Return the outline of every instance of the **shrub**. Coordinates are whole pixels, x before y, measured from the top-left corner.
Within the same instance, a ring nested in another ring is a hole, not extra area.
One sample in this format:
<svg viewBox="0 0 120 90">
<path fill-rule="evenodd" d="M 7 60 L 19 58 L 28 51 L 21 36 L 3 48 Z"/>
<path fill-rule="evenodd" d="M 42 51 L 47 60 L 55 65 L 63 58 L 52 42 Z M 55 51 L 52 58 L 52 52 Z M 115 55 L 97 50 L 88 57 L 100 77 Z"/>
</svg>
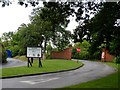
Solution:
<svg viewBox="0 0 120 90">
<path fill-rule="evenodd" d="M 46 55 L 46 59 L 51 59 L 51 55 L 46 53 L 45 57 Z"/>
<path fill-rule="evenodd" d="M 94 52 L 91 56 L 90 54 L 90 59 L 100 60 L 101 59 L 101 55 L 102 51 L 99 50 L 99 51 Z"/>
<path fill-rule="evenodd" d="M 120 63 L 120 56 L 118 56 L 114 58 L 113 62 L 118 63 Z"/>
<path fill-rule="evenodd" d="M 80 55 L 80 59 L 85 59 L 83 60 L 88 59 L 89 59 L 89 55 L 88 51 L 82 51 L 78 54 Z"/>
<path fill-rule="evenodd" d="M 6 58 L 7 60 L 7 54 L 5 50 L 3 45 L 1 43 L 0 46 L 0 55 L 1 59 L 0 57 L 0 63 L 6 63 L 7 62 Z"/>
<path fill-rule="evenodd" d="M 77 59 L 89 59 L 90 56 L 88 50 L 90 46 L 90 44 L 85 40 L 81 43 L 79 42 L 75 43 L 75 44 L 72 50 L 72 58 Z M 79 48 L 82 50 L 78 53 L 76 49 L 78 48 Z"/>
<path fill-rule="evenodd" d="M 3 50 L 2 55 L 2 63 L 6 63 L 7 62 L 6 58 L 7 60 L 7 54 L 5 50 Z"/>
</svg>

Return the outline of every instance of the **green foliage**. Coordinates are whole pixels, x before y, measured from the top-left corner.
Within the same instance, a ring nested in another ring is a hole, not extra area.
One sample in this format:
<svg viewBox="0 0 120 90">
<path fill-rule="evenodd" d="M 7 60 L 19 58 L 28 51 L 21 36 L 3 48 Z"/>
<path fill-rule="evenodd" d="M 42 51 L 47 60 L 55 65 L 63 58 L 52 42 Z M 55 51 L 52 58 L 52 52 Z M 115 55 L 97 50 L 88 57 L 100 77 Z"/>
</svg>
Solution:
<svg viewBox="0 0 120 90">
<path fill-rule="evenodd" d="M 67 48 L 70 42 L 71 37 L 71 33 L 69 31 L 65 31 L 64 29 L 60 31 L 62 31 L 62 33 L 58 33 L 58 34 L 54 41 L 53 40 L 53 44 L 57 47 L 58 51 L 62 51 Z"/>
<path fill-rule="evenodd" d="M 6 63 L 7 62 L 6 58 L 7 60 L 7 54 L 3 45 L 0 43 L 0 63 Z"/>
<path fill-rule="evenodd" d="M 15 47 L 16 49 L 11 48 L 16 56 L 17 54 L 22 55 L 26 54 L 26 47 L 29 46 L 38 46 L 36 45 L 40 44 L 41 48 L 44 41 L 44 51 L 46 51 L 46 47 L 48 42 L 51 41 L 56 46 L 58 50 L 63 50 L 70 43 L 71 35 L 71 33 L 65 30 L 70 20 L 69 19 L 70 16 L 76 16 L 76 21 L 81 23 L 80 24 L 73 32 L 74 32 L 73 36 L 74 42 L 81 42 L 85 39 L 89 41 L 91 45 L 89 52 L 85 49 L 87 45 L 83 45 L 85 46 L 83 47 L 80 46 L 81 50 L 80 57 L 78 56 L 80 55 L 76 53 L 74 57 L 79 58 L 83 58 L 85 59 L 89 57 L 90 54 L 91 58 L 96 58 L 96 59 L 100 58 L 100 55 L 101 51 L 99 47 L 103 44 L 110 50 L 110 52 L 116 56 L 120 56 L 119 54 L 120 52 L 120 42 L 119 44 L 120 39 L 119 37 L 120 33 L 119 26 L 118 27 L 114 26 L 116 22 L 116 19 L 118 19 L 120 15 L 120 9 L 119 11 L 120 3 L 120 2 L 107 2 L 103 3 L 93 2 L 86 2 L 85 4 L 82 2 L 43 2 L 44 7 L 37 8 L 33 10 L 31 17 L 31 23 L 27 25 L 23 24 L 19 27 L 18 32 L 13 35 L 13 32 L 3 34 L 3 39 L 5 40 L 4 45 L 6 47 L 11 45 L 11 47 Z M 33 6 L 38 5 L 38 2 L 32 1 L 34 2 L 27 2 L 22 1 L 18 3 L 21 5 L 25 5 L 27 7 L 29 3 Z M 97 13 L 91 20 L 90 18 L 90 14 L 94 14 Z M 10 0 L 5 0 L 6 1 L 2 3 L 4 7 L 6 2 Z M 103 42 L 106 41 L 106 43 Z M 9 2 L 8 3 L 9 6 Z"/>
<path fill-rule="evenodd" d="M 20 49 L 18 45 L 14 45 L 14 46 L 9 48 L 10 51 L 11 49 L 12 53 L 12 57 L 14 57 L 18 55 L 19 53 L 19 49 Z"/>
<path fill-rule="evenodd" d="M 44 51 L 46 51 L 46 46 L 49 41 L 52 41 L 53 45 L 55 45 L 59 50 L 63 50 L 67 45 L 68 43 L 69 45 L 69 40 L 71 36 L 70 37 L 71 33 L 70 32 L 65 30 L 65 29 L 67 26 L 69 22 L 70 21 L 66 18 L 69 17 L 69 13 L 70 15 L 69 11 L 70 9 L 65 7 L 64 3 L 52 2 L 46 3 L 45 1 L 44 6 L 43 8 L 37 8 L 33 10 L 31 17 L 31 22 L 35 24 L 38 28 L 39 35 L 43 36 L 44 44 Z M 68 10 L 63 10 L 66 8 Z"/>
<path fill-rule="evenodd" d="M 102 49 L 99 49 L 96 51 L 92 54 L 91 54 L 89 58 L 91 59 L 100 60 L 101 60 L 101 57 Z"/>
<path fill-rule="evenodd" d="M 75 44 L 72 51 L 72 58 L 79 59 L 89 59 L 90 56 L 89 55 L 88 48 L 89 50 L 90 44 L 85 40 L 81 43 L 79 42 L 75 43 Z M 78 48 L 79 48 L 82 50 L 78 53 L 76 49 Z"/>
<path fill-rule="evenodd" d="M 86 26 L 88 28 L 86 29 L 90 31 L 90 37 L 92 38 L 91 43 L 90 51 L 89 51 L 91 56 L 97 55 L 95 56 L 95 58 L 98 54 L 100 58 L 101 48 L 98 47 L 102 47 L 100 46 L 104 44 L 104 45 L 110 52 L 112 54 L 116 56 L 119 56 L 120 50 L 120 42 L 119 44 L 120 39 L 119 37 L 120 33 L 119 26 L 115 26 L 116 21 L 119 17 L 120 13 L 119 6 L 120 8 L 120 4 L 116 2 L 107 2 L 103 4 L 103 6 L 98 14 L 95 15 Z M 99 55 L 98 53 L 99 51 Z"/>
<path fill-rule="evenodd" d="M 51 59 L 50 55 L 53 48 L 52 49 L 51 43 L 49 43 L 46 48 L 47 53 L 46 51 L 46 57 L 47 59 Z"/>
<path fill-rule="evenodd" d="M 113 62 L 118 63 L 120 63 L 120 56 L 118 56 L 114 58 Z"/>
<path fill-rule="evenodd" d="M 6 63 L 7 62 L 6 58 L 7 60 L 7 54 L 5 50 L 3 48 L 2 55 L 2 63 Z"/>
</svg>

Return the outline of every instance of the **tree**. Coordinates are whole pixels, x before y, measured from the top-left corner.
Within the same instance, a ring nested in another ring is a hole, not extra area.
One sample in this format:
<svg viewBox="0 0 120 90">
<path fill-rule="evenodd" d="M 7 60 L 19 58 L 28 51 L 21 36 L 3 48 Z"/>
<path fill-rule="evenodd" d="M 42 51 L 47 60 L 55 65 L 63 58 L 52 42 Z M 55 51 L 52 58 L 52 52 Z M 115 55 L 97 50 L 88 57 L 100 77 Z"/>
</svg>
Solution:
<svg viewBox="0 0 120 90">
<path fill-rule="evenodd" d="M 87 29 L 89 30 L 91 34 L 90 37 L 92 38 L 90 52 L 92 56 L 95 52 L 100 50 L 99 46 L 100 47 L 103 43 L 105 46 L 109 51 L 114 53 L 114 55 L 119 56 L 118 53 L 120 53 L 119 51 L 119 47 L 118 49 L 119 45 L 118 40 L 120 40 L 118 34 L 120 34 L 119 29 L 119 27 L 116 27 L 115 24 L 116 20 L 118 19 L 120 14 L 119 15 L 120 11 L 120 6 L 119 2 L 105 2 L 103 5 L 103 6 L 99 13 L 95 15 L 96 16 L 92 18 L 90 22 L 86 25 Z"/>
<path fill-rule="evenodd" d="M 39 4 L 39 0 L 35 1 L 37 0 L 18 0 L 18 4 L 22 6 L 25 5 L 23 6 L 28 7 L 28 5 L 34 6 L 34 7 Z M 0 0 L 0 3 L 2 3 L 2 7 L 8 6 L 14 2 L 10 0 Z M 44 1 L 46 0 L 42 0 L 40 1 Z"/>
<path fill-rule="evenodd" d="M 39 8 L 35 9 L 34 10 L 31 16 L 31 22 L 35 24 L 37 26 L 38 26 L 39 35 L 43 36 L 44 44 L 44 54 L 46 50 L 46 46 L 48 41 L 52 41 L 54 45 L 58 46 L 62 45 L 61 48 L 63 49 L 66 45 L 67 44 L 69 43 L 68 36 L 70 36 L 70 33 L 69 32 L 65 30 L 65 26 L 66 28 L 69 22 L 69 20 L 67 18 L 69 15 L 70 14 L 69 9 L 70 9 L 69 6 L 64 6 L 67 4 L 63 3 L 53 2 L 47 2 L 49 3 L 44 2 L 44 6 L 43 8 Z M 63 42 L 64 44 L 61 44 L 61 41 L 65 41 Z M 63 10 L 67 7 L 68 7 L 67 10 Z M 64 45 L 64 47 L 62 46 Z"/>
<path fill-rule="evenodd" d="M 53 47 L 52 47 L 50 42 L 49 42 L 46 47 L 46 52 L 47 50 L 46 57 L 48 59 L 52 58 L 50 57 L 51 55 L 50 56 L 52 49 L 53 51 Z"/>
<path fill-rule="evenodd" d="M 12 35 L 13 37 L 13 32 L 10 32 L 6 33 L 6 32 L 2 34 L 2 40 L 4 41 L 4 45 L 5 47 L 11 45 Z"/>
<path fill-rule="evenodd" d="M 54 42 L 55 45 L 59 46 L 63 45 L 64 46 L 69 43 L 69 37 L 66 37 L 70 35 L 64 34 L 69 32 L 64 30 L 67 26 L 70 20 L 69 19 L 70 16 L 76 16 L 76 21 L 80 22 L 80 21 L 84 20 L 84 24 L 88 22 L 89 18 L 90 17 L 88 13 L 95 13 L 100 10 L 99 9 L 101 6 L 101 2 L 100 4 L 96 2 L 97 3 L 91 2 L 84 2 L 86 3 L 80 2 L 65 2 L 57 1 L 55 2 L 43 2 L 44 7 L 42 8 L 38 8 L 33 10 L 31 17 L 31 23 L 26 27 L 21 28 L 20 33 L 20 38 L 22 38 L 21 42 L 19 42 L 19 45 L 23 45 L 25 46 L 20 46 L 24 48 L 24 50 L 27 45 L 35 45 L 38 43 L 40 43 L 41 47 L 43 42 L 44 42 L 44 51 L 45 53 L 47 42 L 50 41 Z M 25 5 L 27 7 L 29 3 L 33 6 L 37 5 L 38 3 L 39 2 L 34 0 L 29 2 L 21 1 L 17 2 L 21 5 Z M 3 2 L 3 6 L 5 6 L 5 4 L 7 3 Z M 62 40 L 64 41 L 64 44 L 61 44 Z M 34 41 L 36 41 L 35 43 L 29 44 Z M 55 42 L 55 41 L 59 40 L 61 42 Z M 30 33 L 33 31 L 34 31 L 34 34 Z M 39 36 L 39 38 L 36 38 L 36 36 Z M 40 39 L 40 42 L 37 41 Z M 21 51 L 24 52 L 26 52 L 25 51 Z M 76 34 L 76 36 L 75 39 L 77 36 Z M 85 30 L 84 28 L 83 30 Z M 29 28 L 30 27 L 32 28 Z M 61 36 L 63 37 L 60 37 Z"/>
<path fill-rule="evenodd" d="M 70 45 L 71 36 L 71 32 L 69 31 L 62 30 L 64 31 L 61 30 L 62 33 L 58 33 L 57 36 L 53 42 L 53 44 L 57 47 L 58 51 L 61 51 L 68 47 L 69 43 Z"/>
<path fill-rule="evenodd" d="M 18 28 L 18 32 L 13 36 L 13 39 L 14 45 L 19 45 L 14 47 L 18 47 L 19 49 L 18 54 L 21 55 L 25 55 L 26 53 L 26 48 L 29 46 L 33 46 L 31 47 L 38 46 L 38 44 L 42 43 L 43 41 L 43 37 L 42 39 L 43 35 L 42 37 L 38 32 L 35 24 L 31 24 L 25 25 L 27 24 L 22 24 L 21 27 Z"/>
<path fill-rule="evenodd" d="M 91 26 L 87 24 L 90 23 L 92 17 L 90 16 L 93 16 L 97 14 L 101 9 L 103 5 L 103 4 L 102 0 L 101 2 L 91 2 L 87 1 L 89 2 L 81 3 L 82 4 L 77 7 L 79 7 L 77 11 L 76 13 L 75 11 L 76 17 L 76 21 L 80 23 L 79 24 L 76 28 L 76 29 L 73 30 L 73 38 L 75 43 L 78 42 L 83 42 L 84 38 L 85 39 L 90 42 L 90 38 L 91 40 L 90 36 L 91 32 L 89 29 Z M 86 27 L 90 26 L 89 27 L 89 28 Z"/>
</svg>

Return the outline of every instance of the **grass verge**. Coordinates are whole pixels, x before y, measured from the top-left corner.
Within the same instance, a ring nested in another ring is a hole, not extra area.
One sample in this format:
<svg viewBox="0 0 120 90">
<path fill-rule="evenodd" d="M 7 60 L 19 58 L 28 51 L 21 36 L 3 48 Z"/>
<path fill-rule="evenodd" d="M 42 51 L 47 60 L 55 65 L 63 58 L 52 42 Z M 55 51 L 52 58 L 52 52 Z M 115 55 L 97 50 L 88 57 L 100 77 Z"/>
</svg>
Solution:
<svg viewBox="0 0 120 90">
<path fill-rule="evenodd" d="M 120 64 L 110 63 L 106 62 L 105 64 L 106 64 L 115 68 L 118 69 L 118 72 L 112 74 L 102 78 L 95 80 L 83 83 L 81 83 L 77 85 L 70 86 L 59 89 L 59 90 L 71 88 L 71 89 L 74 88 L 72 89 L 79 88 L 119 88 L 119 84 L 118 86 L 119 82 L 119 80 L 120 80 L 118 76 L 120 75 Z"/>
<path fill-rule="evenodd" d="M 81 62 L 77 63 L 75 61 L 67 60 L 61 60 L 55 59 L 53 60 L 42 60 L 43 67 L 41 68 L 38 67 L 38 60 L 34 60 L 33 67 L 29 67 L 28 69 L 27 65 L 25 66 L 18 67 L 6 68 L 2 68 L 2 76 L 0 76 L 1 77 L 16 76 L 20 75 L 33 74 L 39 73 L 50 72 L 58 71 L 62 70 L 66 70 L 76 68 L 83 65 Z"/>
</svg>

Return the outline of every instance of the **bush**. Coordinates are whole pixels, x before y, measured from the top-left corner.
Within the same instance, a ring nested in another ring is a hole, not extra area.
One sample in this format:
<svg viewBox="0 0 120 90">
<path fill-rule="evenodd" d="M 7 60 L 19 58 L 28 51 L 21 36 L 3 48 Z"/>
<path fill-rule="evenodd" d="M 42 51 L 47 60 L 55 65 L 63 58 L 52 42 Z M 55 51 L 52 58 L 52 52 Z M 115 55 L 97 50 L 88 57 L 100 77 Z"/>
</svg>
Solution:
<svg viewBox="0 0 120 90">
<path fill-rule="evenodd" d="M 88 51 L 82 51 L 78 54 L 80 55 L 80 59 L 84 59 L 83 60 L 89 59 L 89 55 Z"/>
<path fill-rule="evenodd" d="M 81 60 L 89 59 L 90 56 L 88 50 L 90 46 L 89 41 L 88 43 L 85 39 L 82 43 L 79 42 L 75 43 L 75 44 L 72 50 L 72 58 L 77 59 L 83 59 Z M 76 49 L 78 48 L 79 48 L 82 50 L 78 53 Z"/>
<path fill-rule="evenodd" d="M 7 60 L 7 54 L 5 50 L 3 50 L 2 55 L 2 63 L 6 63 L 7 62 L 6 58 Z"/>
<path fill-rule="evenodd" d="M 75 52 L 77 53 L 72 54 L 72 58 L 75 59 L 80 59 L 80 57 L 79 53 Z"/>
<path fill-rule="evenodd" d="M 118 63 L 120 63 L 120 56 L 118 56 L 114 58 L 113 62 Z"/>
<path fill-rule="evenodd" d="M 18 55 L 19 49 L 18 45 L 14 45 L 14 47 L 12 49 L 12 55 L 13 57 Z"/>
<path fill-rule="evenodd" d="M 51 55 L 49 54 L 44 55 L 46 56 L 46 59 L 51 59 Z"/>
<path fill-rule="evenodd" d="M 0 55 L 1 59 L 0 57 L 0 63 L 6 63 L 7 62 L 6 58 L 7 60 L 7 54 L 2 44 L 0 44 Z"/>
<path fill-rule="evenodd" d="M 101 59 L 101 55 L 102 51 L 99 50 L 99 51 L 94 52 L 91 56 L 90 54 L 90 59 L 100 60 Z"/>
</svg>

